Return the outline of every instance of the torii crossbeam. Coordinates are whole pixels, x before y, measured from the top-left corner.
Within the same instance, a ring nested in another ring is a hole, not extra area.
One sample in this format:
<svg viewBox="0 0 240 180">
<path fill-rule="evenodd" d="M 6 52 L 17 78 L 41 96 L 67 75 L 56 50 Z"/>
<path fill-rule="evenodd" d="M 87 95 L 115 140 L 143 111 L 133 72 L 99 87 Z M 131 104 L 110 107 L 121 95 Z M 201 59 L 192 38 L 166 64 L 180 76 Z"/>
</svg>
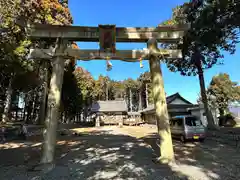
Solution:
<svg viewBox="0 0 240 180">
<path fill-rule="evenodd" d="M 75 59 L 84 60 L 82 61 L 95 60 L 105 60 L 107 55 L 109 54 L 100 53 L 99 50 L 91 49 L 79 49 L 67 48 L 63 53 L 59 54 L 53 53 L 54 52 L 50 49 L 31 49 L 30 51 L 29 58 L 47 59 L 51 59 L 57 56 L 61 56 L 66 58 L 64 59 L 66 59 L 74 57 Z M 148 49 L 144 49 L 142 50 L 117 50 L 115 54 L 111 54 L 109 58 L 112 60 L 120 60 L 128 62 L 139 62 L 140 57 L 143 60 L 148 60 L 149 58 L 149 53 Z M 159 49 L 156 53 L 157 56 L 161 56 L 161 58 L 170 59 L 181 59 L 182 55 L 181 50 L 173 50 Z"/>
<path fill-rule="evenodd" d="M 146 43 L 150 38 L 154 38 L 160 43 L 175 43 L 179 42 L 184 34 L 184 32 L 189 26 L 181 25 L 183 26 L 170 26 L 146 27 L 127 27 L 129 28 L 121 27 L 116 27 L 116 42 L 142 42 Z M 29 35 L 32 39 L 53 39 L 60 38 L 68 40 L 88 42 L 98 42 L 100 36 L 98 27 L 74 26 L 48 25 L 37 24 L 31 25 L 27 28 Z"/>
</svg>

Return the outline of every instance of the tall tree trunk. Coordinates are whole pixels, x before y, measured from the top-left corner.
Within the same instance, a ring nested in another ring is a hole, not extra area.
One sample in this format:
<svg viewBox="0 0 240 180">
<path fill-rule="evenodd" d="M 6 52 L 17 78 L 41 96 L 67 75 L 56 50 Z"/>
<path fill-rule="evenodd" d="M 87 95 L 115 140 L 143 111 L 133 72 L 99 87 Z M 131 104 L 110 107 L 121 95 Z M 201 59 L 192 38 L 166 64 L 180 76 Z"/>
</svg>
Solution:
<svg viewBox="0 0 240 180">
<path fill-rule="evenodd" d="M 109 96 L 108 83 L 107 81 L 106 84 L 106 101 L 110 100 L 109 99 L 109 97 L 107 96 Z"/>
<path fill-rule="evenodd" d="M 34 91 L 31 91 L 30 93 L 30 97 L 28 96 L 27 111 L 27 117 L 25 122 L 26 124 L 30 124 L 31 121 L 32 123 L 32 113 L 33 109 L 34 95 Z"/>
<path fill-rule="evenodd" d="M 139 105 L 138 109 L 139 111 L 142 110 L 142 88 L 140 88 L 139 93 Z"/>
<path fill-rule="evenodd" d="M 18 119 L 18 106 L 15 111 L 15 121 L 19 120 Z"/>
<path fill-rule="evenodd" d="M 211 111 L 209 110 L 208 101 L 206 93 L 205 83 L 204 79 L 203 70 L 201 66 L 196 67 L 198 68 L 198 74 L 200 86 L 201 95 L 203 104 L 204 104 L 204 107 L 207 119 L 208 125 L 206 126 L 210 129 L 217 129 L 216 125 L 215 125 L 213 117 Z"/>
<path fill-rule="evenodd" d="M 160 154 L 159 161 L 162 163 L 168 163 L 172 161 L 174 161 L 174 153 L 173 149 L 172 140 L 170 129 L 168 112 L 167 108 L 165 92 L 163 79 L 160 64 L 160 62 L 156 56 L 150 56 L 149 62 L 151 75 L 153 86 L 153 91 L 154 103 L 156 111 L 156 118 L 158 130 L 158 133 L 160 137 Z"/>
<path fill-rule="evenodd" d="M 27 101 L 28 97 L 27 99 L 28 95 L 26 93 L 24 99 L 24 104 L 23 115 L 22 119 L 25 123 L 26 112 L 27 108 L 26 110 L 27 106 Z"/>
<path fill-rule="evenodd" d="M 202 101 L 203 102 L 206 115 L 207 119 L 208 125 L 207 124 L 208 129 L 217 129 L 217 127 L 214 122 L 213 116 L 210 110 L 209 109 L 207 96 L 206 91 L 204 78 L 202 65 L 201 61 L 204 57 L 201 54 L 197 48 L 195 49 L 194 58 L 193 57 L 194 61 L 196 67 L 198 71 L 199 82 L 200 84 L 200 89 Z"/>
<path fill-rule="evenodd" d="M 149 84 L 145 83 L 145 89 L 146 103 L 146 109 L 148 106 L 148 101 L 149 103 L 148 98 L 148 85 Z"/>
<path fill-rule="evenodd" d="M 38 101 L 39 97 L 39 93 L 37 92 L 35 92 L 34 101 L 33 101 L 32 116 L 32 122 L 37 123 L 38 123 L 38 118 L 39 120 L 38 116 L 39 112 L 38 111 L 39 104 Z"/>
<path fill-rule="evenodd" d="M 49 77 L 48 63 L 46 62 L 44 62 L 43 77 L 44 75 L 43 82 L 44 80 L 43 87 L 42 98 L 40 107 L 40 111 L 39 120 L 38 124 L 44 124 L 44 122 L 46 114 L 46 110 L 47 104 L 46 106 L 48 91 L 49 78 L 48 75 Z"/>
<path fill-rule="evenodd" d="M 64 58 L 61 56 L 57 56 L 52 60 L 53 66 L 52 73 L 50 83 L 50 89 L 48 99 L 48 105 L 47 114 L 45 122 L 46 128 L 44 132 L 44 133 L 43 156 L 41 162 L 45 164 L 52 164 L 54 160 L 55 148 L 56 144 L 57 128 L 59 116 L 61 101 L 61 93 L 63 81 L 64 69 Z M 59 39 L 59 41 L 57 45 L 56 53 L 63 53 L 64 50 L 66 46 L 60 43 L 64 43 Z"/>
<path fill-rule="evenodd" d="M 36 92 L 34 92 L 33 95 L 33 99 L 32 104 L 30 117 L 31 121 L 32 124 L 34 121 L 34 112 L 36 101 L 35 103 L 36 99 Z"/>
<path fill-rule="evenodd" d="M 27 106 L 27 114 L 25 123 L 28 124 L 31 122 L 31 118 L 32 106 L 32 102 L 29 102 Z"/>
<path fill-rule="evenodd" d="M 132 92 L 131 88 L 129 88 L 130 98 L 130 112 L 132 112 Z"/>
<path fill-rule="evenodd" d="M 20 97 L 19 99 L 20 95 L 19 93 L 16 93 L 16 97 L 17 101 L 15 112 L 15 121 L 19 120 L 18 119 L 18 115 L 19 105 L 18 107 L 19 103 L 19 101 Z"/>
<path fill-rule="evenodd" d="M 13 91 L 12 86 L 13 81 L 13 77 L 12 76 L 9 80 L 9 84 L 6 92 L 6 96 L 4 108 L 2 119 L 2 120 L 5 124 L 9 119 L 9 115 L 11 106 Z"/>
<path fill-rule="evenodd" d="M 219 112 L 220 116 L 224 116 L 224 108 L 219 108 Z"/>
</svg>

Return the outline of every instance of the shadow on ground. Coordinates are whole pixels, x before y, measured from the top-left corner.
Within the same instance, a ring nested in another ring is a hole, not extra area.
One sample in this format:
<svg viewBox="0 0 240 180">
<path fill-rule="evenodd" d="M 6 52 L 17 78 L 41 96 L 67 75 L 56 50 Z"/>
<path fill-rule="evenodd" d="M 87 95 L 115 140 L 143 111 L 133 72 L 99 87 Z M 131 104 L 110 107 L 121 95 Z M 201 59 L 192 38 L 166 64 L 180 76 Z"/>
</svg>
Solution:
<svg viewBox="0 0 240 180">
<path fill-rule="evenodd" d="M 40 175 L 44 179 L 76 179 L 87 180 L 120 179 L 134 179 L 138 180 L 149 179 L 153 180 L 184 179 L 199 179 L 206 180 L 211 179 L 216 180 L 239 179 L 239 167 L 238 163 L 239 157 L 235 150 L 227 146 L 211 141 L 207 141 L 203 144 L 195 143 L 191 143 L 183 144 L 174 140 L 174 146 L 177 163 L 177 165 L 172 166 L 156 164 L 151 160 L 157 155 L 158 147 L 156 144 L 157 136 L 153 134 L 140 139 L 125 135 L 120 135 L 110 131 L 98 131 L 90 133 L 82 133 L 81 136 L 61 136 L 56 151 L 56 166 L 50 173 L 43 175 L 39 172 L 35 171 L 27 171 L 28 167 L 40 161 L 40 150 L 41 144 L 36 142 L 32 143 L 18 143 L 19 147 L 11 146 L 0 149 L 0 179 L 15 179 L 19 180 L 24 179 L 40 179 Z"/>
<path fill-rule="evenodd" d="M 176 162 L 178 165 L 180 172 L 188 176 L 194 175 L 199 178 L 204 180 L 208 179 L 215 180 L 222 180 L 231 179 L 233 180 L 240 179 L 240 155 L 239 150 L 233 147 L 219 142 L 214 140 L 206 139 L 204 143 L 196 142 L 192 142 L 182 143 L 178 140 L 174 139 L 173 142 L 174 149 Z M 156 142 L 160 142 L 159 141 L 156 134 L 150 134 L 142 139 L 151 146 L 154 151 L 156 155 L 159 155 L 158 147 Z"/>
<path fill-rule="evenodd" d="M 125 135 L 115 135 L 108 131 L 99 131 L 101 132 L 86 133 L 81 136 L 67 137 L 62 138 L 58 143 L 56 154 L 56 167 L 49 173 L 42 176 L 40 172 L 30 171 L 26 168 L 39 161 L 40 157 L 40 144 L 23 143 L 18 147 L 10 147 L 0 150 L 1 165 L 0 174 L 0 178 L 5 180 L 10 179 L 32 179 L 34 176 L 36 180 L 40 176 L 45 179 L 79 179 L 83 180 L 120 179 L 135 179 L 139 180 L 144 179 L 171 179 L 175 178 L 180 179 L 188 179 L 187 177 L 179 173 L 172 171 L 170 167 L 168 166 L 156 164 L 152 161 L 153 155 L 152 149 L 141 140 Z"/>
</svg>

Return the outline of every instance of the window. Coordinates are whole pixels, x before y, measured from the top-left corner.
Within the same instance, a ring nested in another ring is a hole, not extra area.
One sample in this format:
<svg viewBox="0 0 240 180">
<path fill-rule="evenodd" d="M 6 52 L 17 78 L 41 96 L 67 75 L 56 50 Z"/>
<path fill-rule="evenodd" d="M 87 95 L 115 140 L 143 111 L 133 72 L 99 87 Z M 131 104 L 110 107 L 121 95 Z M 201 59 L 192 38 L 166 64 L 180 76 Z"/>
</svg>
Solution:
<svg viewBox="0 0 240 180">
<path fill-rule="evenodd" d="M 185 124 L 188 126 L 198 126 L 202 125 L 200 120 L 199 120 L 195 117 L 191 116 L 193 117 L 186 117 L 185 120 Z"/>
<path fill-rule="evenodd" d="M 181 118 L 173 118 L 175 119 L 171 119 L 170 122 L 170 126 L 174 127 L 174 126 L 178 127 L 182 127 L 183 125 L 183 119 Z"/>
<path fill-rule="evenodd" d="M 183 126 L 183 119 L 181 118 L 176 119 L 177 121 L 177 126 L 181 126 L 179 127 Z"/>
</svg>

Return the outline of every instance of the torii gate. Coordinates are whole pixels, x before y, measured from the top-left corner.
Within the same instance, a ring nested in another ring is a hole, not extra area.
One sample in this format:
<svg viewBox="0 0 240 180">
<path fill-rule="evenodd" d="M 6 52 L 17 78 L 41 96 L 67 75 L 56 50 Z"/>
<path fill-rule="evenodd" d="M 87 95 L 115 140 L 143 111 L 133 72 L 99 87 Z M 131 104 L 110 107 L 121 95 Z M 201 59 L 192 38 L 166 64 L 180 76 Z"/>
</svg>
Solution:
<svg viewBox="0 0 240 180">
<path fill-rule="evenodd" d="M 99 25 L 99 27 L 67 26 L 51 25 L 33 25 L 28 27 L 29 37 L 32 39 L 57 39 L 57 44 L 55 49 L 32 49 L 30 52 L 30 57 L 33 58 L 52 59 L 53 71 L 51 76 L 50 87 L 48 102 L 48 107 L 52 110 L 47 112 L 46 123 L 47 133 L 45 133 L 45 142 L 44 149 L 44 153 L 42 162 L 48 163 L 53 161 L 54 150 L 54 146 L 56 142 L 56 133 L 52 134 L 49 132 L 56 132 L 59 114 L 60 102 L 64 70 L 64 59 L 72 57 L 82 60 L 91 60 L 95 59 L 102 60 L 106 59 L 119 60 L 130 62 L 139 62 L 139 60 L 149 60 L 150 69 L 153 85 L 153 89 L 154 103 L 156 111 L 157 126 L 161 141 L 160 148 L 162 162 L 168 162 L 174 159 L 174 155 L 172 146 L 172 142 L 169 123 L 168 113 L 160 63 L 161 58 L 171 58 L 178 59 L 182 58 L 181 50 L 175 49 L 177 50 L 158 49 L 157 43 L 178 43 L 182 38 L 187 27 L 185 26 L 160 26 L 156 28 L 150 28 L 146 27 L 140 28 L 139 27 L 131 28 L 118 27 L 112 26 L 113 37 L 111 46 L 114 48 L 109 51 L 112 53 L 99 53 L 99 50 L 87 50 L 73 49 L 67 46 L 69 41 L 74 41 L 95 42 L 106 43 L 101 40 L 102 36 L 100 31 L 103 25 Z M 147 49 L 139 50 L 115 50 L 115 42 L 138 42 L 147 43 Z"/>
</svg>

